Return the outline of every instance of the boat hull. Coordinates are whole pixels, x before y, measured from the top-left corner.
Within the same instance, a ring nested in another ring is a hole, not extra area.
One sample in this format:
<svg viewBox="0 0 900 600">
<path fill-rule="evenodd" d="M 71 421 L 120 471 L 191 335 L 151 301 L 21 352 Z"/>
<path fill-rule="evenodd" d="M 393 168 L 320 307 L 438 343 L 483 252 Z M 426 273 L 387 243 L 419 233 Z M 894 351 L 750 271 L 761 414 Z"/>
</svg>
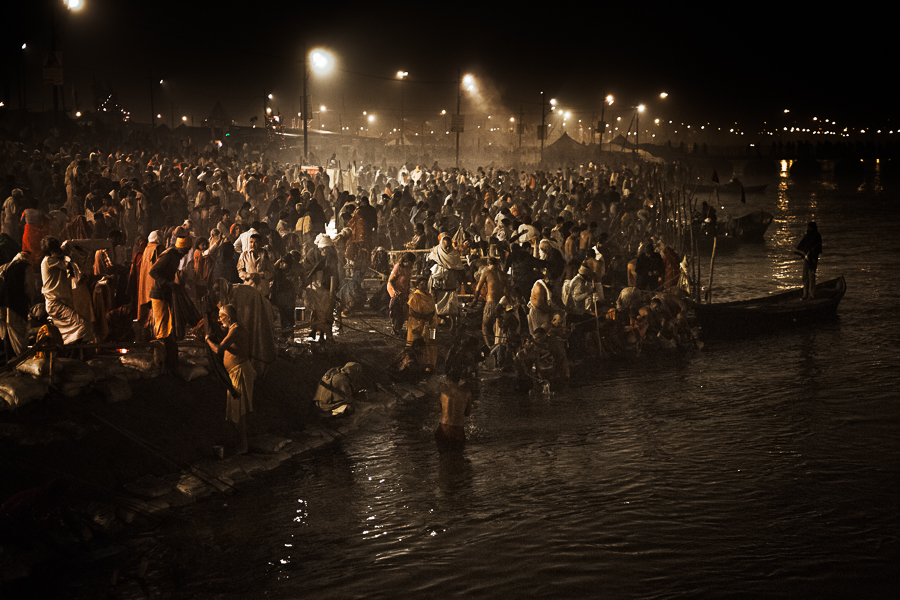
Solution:
<svg viewBox="0 0 900 600">
<path fill-rule="evenodd" d="M 697 304 L 693 306 L 696 319 L 701 328 L 701 335 L 708 338 L 737 338 L 778 331 L 797 326 L 824 322 L 836 318 L 838 306 L 846 291 L 846 283 L 843 276 L 817 284 L 815 300 L 802 300 L 802 289 L 798 288 L 764 297 L 749 300 L 711 304 Z"/>
</svg>

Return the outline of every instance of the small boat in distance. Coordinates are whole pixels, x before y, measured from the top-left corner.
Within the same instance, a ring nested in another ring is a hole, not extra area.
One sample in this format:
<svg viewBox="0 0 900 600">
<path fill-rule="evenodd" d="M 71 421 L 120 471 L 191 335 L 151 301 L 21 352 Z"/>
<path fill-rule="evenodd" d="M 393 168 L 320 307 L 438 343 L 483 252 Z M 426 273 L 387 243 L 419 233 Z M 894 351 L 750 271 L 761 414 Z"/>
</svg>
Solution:
<svg viewBox="0 0 900 600">
<path fill-rule="evenodd" d="M 707 304 L 694 304 L 693 308 L 696 319 L 701 328 L 701 336 L 709 338 L 736 338 L 777 331 L 798 325 L 822 322 L 836 318 L 837 308 L 846 291 L 846 281 L 843 276 L 816 284 L 815 299 L 802 300 L 802 288 L 797 288 L 763 297 L 731 302 Z"/>
<path fill-rule="evenodd" d="M 774 219 L 772 214 L 762 210 L 758 210 L 739 217 L 735 219 L 736 227 L 740 237 L 743 242 L 762 242 L 766 231 Z"/>
</svg>

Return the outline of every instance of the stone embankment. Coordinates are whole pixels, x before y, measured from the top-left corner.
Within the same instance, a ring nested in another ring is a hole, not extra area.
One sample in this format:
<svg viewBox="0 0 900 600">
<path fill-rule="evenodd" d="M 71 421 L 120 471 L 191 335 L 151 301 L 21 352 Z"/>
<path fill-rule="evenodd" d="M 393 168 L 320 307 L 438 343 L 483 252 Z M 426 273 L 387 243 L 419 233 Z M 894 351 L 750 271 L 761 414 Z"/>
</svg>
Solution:
<svg viewBox="0 0 900 600">
<path fill-rule="evenodd" d="M 39 490 L 54 478 L 66 482 L 67 491 L 55 499 L 63 510 L 77 516 L 75 528 L 46 522 L 21 528 L 45 527 L 53 542 L 43 540 L 43 531 L 13 541 L 0 539 L 0 582 L 29 576 L 35 566 L 68 551 L 79 551 L 120 532 L 136 520 L 158 519 L 163 512 L 214 494 L 230 493 L 258 473 L 273 469 L 293 457 L 344 438 L 378 413 L 386 413 L 395 403 L 428 395 L 429 386 L 391 383 L 386 368 L 404 343 L 388 334 L 390 327 L 384 318 L 344 319 L 344 330 L 325 349 L 301 340 L 282 341 L 278 358 L 257 382 L 250 426 L 250 453 L 228 456 L 237 436 L 225 418 L 225 387 L 209 373 L 205 349 L 198 344 L 181 345 L 179 376 L 163 374 L 151 348 L 106 353 L 88 360 L 55 359 L 51 381 L 46 365 L 33 359 L 0 376 L 0 459 L 5 474 L 0 485 L 0 503 L 27 490 Z M 360 362 L 365 367 L 366 392 L 352 415 L 338 419 L 321 419 L 311 401 L 320 377 L 330 368 L 349 361 Z"/>
</svg>

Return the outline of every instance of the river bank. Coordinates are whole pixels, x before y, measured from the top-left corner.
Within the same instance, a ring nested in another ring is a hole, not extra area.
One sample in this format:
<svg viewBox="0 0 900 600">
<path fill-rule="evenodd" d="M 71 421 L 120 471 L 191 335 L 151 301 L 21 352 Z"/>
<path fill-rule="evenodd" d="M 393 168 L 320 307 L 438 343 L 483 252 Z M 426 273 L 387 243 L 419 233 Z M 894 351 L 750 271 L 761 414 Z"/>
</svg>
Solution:
<svg viewBox="0 0 900 600">
<path fill-rule="evenodd" d="M 298 327 L 295 343 L 280 343 L 279 356 L 256 385 L 250 431 L 251 452 L 245 455 L 217 457 L 217 446 L 232 447 L 237 438 L 231 424 L 225 421 L 225 387 L 210 374 L 188 381 L 168 374 L 131 381 L 131 398 L 114 403 L 93 387 L 73 399 L 55 392 L 16 411 L 0 412 L 0 453 L 5 475 L 0 483 L 0 498 L 6 499 L 21 491 L 39 488 L 57 477 L 71 484 L 60 502 L 64 510 L 76 516 L 74 528 L 45 523 L 49 537 L 34 536 L 25 544 L 0 544 L 0 586 L 28 590 L 36 578 L 57 560 L 88 560 L 107 551 L 118 535 L 136 527 L 145 527 L 164 517 L 167 511 L 219 493 L 230 494 L 256 473 L 268 471 L 298 455 L 341 438 L 363 425 L 371 412 L 387 410 L 398 398 L 425 395 L 424 386 L 391 383 L 386 367 L 405 342 L 392 336 L 388 319 L 367 314 L 359 318 L 344 318 L 343 330 L 323 349 L 303 341 L 304 330 Z M 311 401 L 320 378 L 328 369 L 354 360 L 364 365 L 366 394 L 353 415 L 339 419 L 321 419 Z"/>
</svg>

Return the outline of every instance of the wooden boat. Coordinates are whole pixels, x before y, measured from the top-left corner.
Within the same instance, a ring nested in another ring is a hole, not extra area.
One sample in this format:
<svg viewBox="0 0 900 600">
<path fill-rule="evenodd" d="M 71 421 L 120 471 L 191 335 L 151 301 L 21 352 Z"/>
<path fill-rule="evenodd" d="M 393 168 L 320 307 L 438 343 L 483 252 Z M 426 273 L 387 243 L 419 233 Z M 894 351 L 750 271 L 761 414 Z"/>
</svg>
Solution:
<svg viewBox="0 0 900 600">
<path fill-rule="evenodd" d="M 740 247 L 741 237 L 730 232 L 724 231 L 724 227 L 719 227 L 720 231 L 714 236 L 711 231 L 701 227 L 699 223 L 694 225 L 694 234 L 699 250 L 705 253 L 712 253 L 714 239 L 717 253 L 722 252 L 734 252 Z"/>
<path fill-rule="evenodd" d="M 762 210 L 758 210 L 735 219 L 736 227 L 743 242 L 762 242 L 766 231 L 772 222 L 774 218 L 772 214 Z"/>
<path fill-rule="evenodd" d="M 817 284 L 814 300 L 802 300 L 802 288 L 797 288 L 763 297 L 747 300 L 708 304 L 694 304 L 693 309 L 703 337 L 728 338 L 739 337 L 780 330 L 797 325 L 816 323 L 836 318 L 836 310 L 846 291 L 845 278 L 843 276 Z"/>
</svg>

